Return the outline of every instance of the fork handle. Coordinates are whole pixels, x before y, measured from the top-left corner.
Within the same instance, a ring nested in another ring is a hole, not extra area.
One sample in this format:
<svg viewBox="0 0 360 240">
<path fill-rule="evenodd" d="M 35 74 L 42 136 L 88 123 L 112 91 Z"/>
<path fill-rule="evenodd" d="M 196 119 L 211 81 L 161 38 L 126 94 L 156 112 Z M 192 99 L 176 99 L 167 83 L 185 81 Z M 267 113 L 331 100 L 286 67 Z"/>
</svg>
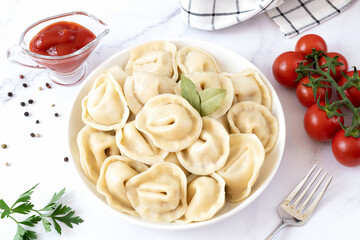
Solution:
<svg viewBox="0 0 360 240">
<path fill-rule="evenodd" d="M 265 240 L 271 240 L 280 230 L 288 225 L 288 224 L 283 221 L 281 221 L 278 225 L 273 231 Z"/>
</svg>

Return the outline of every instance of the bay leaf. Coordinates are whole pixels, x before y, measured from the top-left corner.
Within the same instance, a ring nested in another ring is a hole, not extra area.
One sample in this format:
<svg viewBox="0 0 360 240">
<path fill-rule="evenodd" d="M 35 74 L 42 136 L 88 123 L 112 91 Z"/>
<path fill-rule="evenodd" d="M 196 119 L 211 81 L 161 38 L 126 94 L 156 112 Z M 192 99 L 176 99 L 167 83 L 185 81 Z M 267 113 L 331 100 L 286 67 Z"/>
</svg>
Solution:
<svg viewBox="0 0 360 240">
<path fill-rule="evenodd" d="M 180 81 L 181 89 L 181 96 L 187 100 L 199 113 L 200 115 L 201 111 L 201 105 L 199 92 L 198 92 L 194 83 L 188 78 L 184 75 L 182 73 L 181 78 L 181 83 Z"/>
<path fill-rule="evenodd" d="M 200 92 L 201 106 L 201 117 L 209 115 L 217 110 L 221 105 L 227 93 L 228 92 L 224 89 L 214 88 L 209 88 L 202 91 Z"/>
</svg>

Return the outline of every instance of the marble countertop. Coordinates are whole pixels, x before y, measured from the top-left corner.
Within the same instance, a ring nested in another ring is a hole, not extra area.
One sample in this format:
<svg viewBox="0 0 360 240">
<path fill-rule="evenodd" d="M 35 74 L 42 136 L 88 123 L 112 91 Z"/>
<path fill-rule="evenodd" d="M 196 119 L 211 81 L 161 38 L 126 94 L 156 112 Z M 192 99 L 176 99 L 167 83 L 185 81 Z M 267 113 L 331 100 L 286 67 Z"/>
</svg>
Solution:
<svg viewBox="0 0 360 240">
<path fill-rule="evenodd" d="M 334 176 L 333 181 L 318 208 L 307 224 L 300 228 L 292 227 L 283 230 L 278 234 L 277 239 L 290 239 L 294 240 L 311 239 L 360 239 L 359 217 L 360 213 L 360 179 L 359 168 L 347 168 L 340 165 L 332 155 L 330 143 L 319 143 L 312 140 L 307 136 L 302 126 L 302 121 L 305 110 L 297 101 L 294 91 L 281 87 L 272 77 L 271 68 L 273 60 L 282 52 L 293 49 L 298 37 L 288 39 L 284 38 L 276 25 L 264 14 L 232 27 L 214 32 L 202 31 L 190 28 L 181 21 L 178 1 L 148 0 L 127 1 L 123 0 L 93 1 L 77 1 L 63 0 L 60 5 L 44 0 L 10 0 L 1 2 L 0 15 L 0 142 L 8 145 L 8 149 L 0 149 L 0 197 L 11 203 L 20 194 L 34 185 L 40 183 L 33 196 L 34 203 L 45 204 L 55 192 L 66 186 L 66 194 L 63 198 L 63 203 L 70 204 L 85 221 L 73 229 L 64 227 L 62 236 L 58 236 L 55 232 L 45 233 L 40 224 L 37 228 L 39 239 L 205 239 L 209 240 L 228 239 L 264 239 L 278 223 L 277 207 L 281 201 L 315 162 Z M 64 157 L 70 157 L 67 139 L 68 120 L 72 103 L 81 84 L 70 87 L 64 87 L 53 84 L 51 89 L 46 88 L 45 84 L 48 80 L 45 71 L 26 68 L 9 63 L 6 59 L 6 49 L 17 43 L 23 29 L 32 23 L 45 17 L 72 10 L 80 10 L 89 12 L 100 18 L 110 26 L 111 30 L 88 60 L 88 66 L 90 71 L 115 53 L 127 47 L 149 40 L 183 38 L 198 39 L 215 43 L 233 50 L 252 62 L 269 78 L 281 101 L 284 109 L 287 129 L 286 146 L 282 162 L 274 178 L 266 190 L 250 205 L 239 213 L 213 225 L 190 230 L 170 231 L 145 228 L 127 222 L 108 211 L 105 206 L 101 206 L 84 185 L 70 162 L 64 162 Z M 341 52 L 348 60 L 350 66 L 358 65 L 360 58 L 357 49 L 360 35 L 355 25 L 360 21 L 360 2 L 356 1 L 351 7 L 338 16 L 306 32 L 319 34 L 327 41 L 329 50 Z M 12 239 L 16 231 L 16 224 L 7 219 L 0 219 L 0 239 Z M 20 102 L 33 99 L 34 103 L 21 108 Z M 30 132 L 39 133 L 40 137 L 30 138 Z M 10 90 L 15 95 L 11 98 L 6 95 Z M 22 86 L 23 82 L 28 84 L 27 89 Z M 29 117 L 24 116 L 25 111 L 30 113 Z M 25 79 L 19 79 L 20 74 L 24 75 Z M 35 124 L 35 120 L 40 120 L 40 124 Z M 55 117 L 54 113 L 59 113 L 59 117 Z M 44 88 L 39 92 L 39 86 Z"/>
</svg>

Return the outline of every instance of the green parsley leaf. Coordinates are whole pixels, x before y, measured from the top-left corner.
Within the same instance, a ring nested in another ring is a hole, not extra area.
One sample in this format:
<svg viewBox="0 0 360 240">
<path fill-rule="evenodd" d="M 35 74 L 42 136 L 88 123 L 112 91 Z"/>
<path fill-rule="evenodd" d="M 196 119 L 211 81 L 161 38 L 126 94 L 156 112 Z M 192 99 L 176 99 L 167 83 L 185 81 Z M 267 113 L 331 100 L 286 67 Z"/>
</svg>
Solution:
<svg viewBox="0 0 360 240">
<path fill-rule="evenodd" d="M 37 237 L 36 232 L 30 230 L 26 230 L 24 235 L 23 236 L 23 240 L 30 240 L 37 239 Z"/>
<path fill-rule="evenodd" d="M 15 208 L 11 209 L 11 212 L 13 212 L 21 214 L 27 214 L 33 209 L 34 205 L 28 202 L 26 203 L 24 203 L 20 205 Z"/>
<path fill-rule="evenodd" d="M 14 240 L 23 240 L 23 237 L 26 231 L 20 224 L 17 224 L 17 231 L 14 237 Z"/>
<path fill-rule="evenodd" d="M 51 232 L 51 223 L 49 221 L 44 218 L 41 219 L 43 220 L 41 220 L 46 231 L 47 232 Z"/>
<path fill-rule="evenodd" d="M 52 218 L 54 225 L 55 229 L 58 233 L 60 236 L 62 234 L 62 230 L 61 227 L 54 218 Z"/>
<path fill-rule="evenodd" d="M 65 205 L 64 206 L 61 204 L 58 206 L 57 207 L 51 215 L 51 217 L 57 216 L 59 215 L 63 215 L 69 212 L 70 210 L 71 212 L 71 208 Z"/>
<path fill-rule="evenodd" d="M 0 209 L 6 210 L 10 210 L 9 206 L 5 203 L 3 199 L 1 199 L 0 202 Z"/>
<path fill-rule="evenodd" d="M 56 222 L 55 220 L 59 221 L 67 225 L 68 227 L 73 228 L 73 225 L 71 224 L 78 224 L 83 222 L 83 221 L 80 217 L 76 216 L 74 218 L 75 211 L 71 211 L 73 210 L 69 207 L 65 205 L 64 206 L 60 204 L 55 210 L 51 216 L 55 223 Z M 61 227 L 60 230 L 61 232 Z"/>
<path fill-rule="evenodd" d="M 3 209 L 4 210 L 2 214 L 1 215 L 1 219 L 2 219 L 9 216 L 10 212 L 10 210 L 9 206 L 5 203 L 3 199 L 1 199 L 0 202 L 0 209 Z"/>
<path fill-rule="evenodd" d="M 38 184 L 36 184 L 36 185 L 32 187 L 32 188 L 20 195 L 20 196 L 16 202 L 15 202 L 11 208 L 13 209 L 14 207 L 17 203 L 20 203 L 25 202 L 23 203 L 29 202 L 31 198 L 31 194 L 32 194 L 34 189 L 36 188 Z"/>
<path fill-rule="evenodd" d="M 21 224 L 32 227 L 36 225 L 40 220 L 41 222 L 41 217 L 39 216 L 33 215 L 29 217 L 23 221 L 19 222 Z"/>
<path fill-rule="evenodd" d="M 52 198 L 46 206 L 39 211 L 47 211 L 54 210 L 56 205 L 55 201 L 56 203 L 62 196 L 65 192 L 65 188 L 63 188 L 59 193 L 55 193 Z"/>
<path fill-rule="evenodd" d="M 68 206 L 60 204 L 61 205 L 57 205 L 57 203 L 64 194 L 65 192 L 65 188 L 60 191 L 59 193 L 55 193 L 47 205 L 40 210 L 34 209 L 34 204 L 30 202 L 31 196 L 38 184 L 33 187 L 21 195 L 11 207 L 6 204 L 4 200 L 0 199 L 0 209 L 4 210 L 1 214 L 1 218 L 9 217 L 14 220 L 17 224 L 17 231 L 14 237 L 15 240 L 30 240 L 37 239 L 37 234 L 33 231 L 25 229 L 22 225 L 30 227 L 33 227 L 41 221 L 46 231 L 47 232 L 51 232 L 51 224 L 48 219 L 52 219 L 54 223 L 54 227 L 57 232 L 61 235 L 62 230 L 58 222 L 61 222 L 68 226 L 68 227 L 73 228 L 73 224 L 78 224 L 84 221 L 78 216 L 74 216 L 75 212 Z M 28 214 L 35 211 L 36 215 L 32 215 L 24 220 L 20 221 L 16 220 L 11 214 Z"/>
</svg>

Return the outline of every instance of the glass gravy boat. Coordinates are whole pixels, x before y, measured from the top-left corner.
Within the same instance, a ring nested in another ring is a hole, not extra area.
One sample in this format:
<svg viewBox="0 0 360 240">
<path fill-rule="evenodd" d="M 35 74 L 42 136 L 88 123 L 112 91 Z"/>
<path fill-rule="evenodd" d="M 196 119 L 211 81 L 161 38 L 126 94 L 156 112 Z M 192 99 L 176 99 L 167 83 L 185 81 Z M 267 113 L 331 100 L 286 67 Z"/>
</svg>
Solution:
<svg viewBox="0 0 360 240">
<path fill-rule="evenodd" d="M 96 47 L 102 38 L 109 33 L 109 27 L 104 22 L 92 15 L 85 12 L 78 11 L 74 12 L 70 12 L 57 15 L 43 19 L 26 28 L 20 37 L 19 44 L 12 47 L 7 50 L 7 57 L 9 61 L 27 67 L 42 69 L 47 69 L 48 76 L 54 83 L 62 85 L 72 85 L 82 80 L 86 73 L 86 65 L 85 61 L 87 58 Z M 38 32 L 47 26 L 58 21 L 68 21 L 77 23 L 83 26 L 93 32 L 96 38 L 82 48 L 70 54 L 59 56 L 52 56 L 42 55 L 29 51 L 29 43 Z"/>
</svg>

